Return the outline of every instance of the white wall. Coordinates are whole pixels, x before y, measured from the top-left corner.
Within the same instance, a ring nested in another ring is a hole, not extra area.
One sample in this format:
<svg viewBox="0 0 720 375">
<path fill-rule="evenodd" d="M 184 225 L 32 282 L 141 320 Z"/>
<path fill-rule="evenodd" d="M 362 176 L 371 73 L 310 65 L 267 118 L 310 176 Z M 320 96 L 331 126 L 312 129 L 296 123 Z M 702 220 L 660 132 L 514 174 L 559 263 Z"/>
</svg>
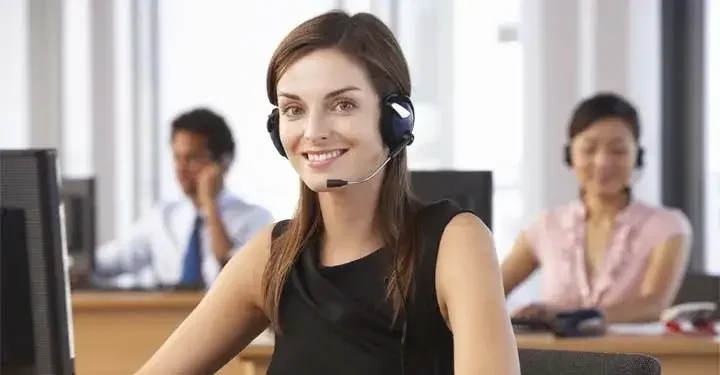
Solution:
<svg viewBox="0 0 720 375">
<path fill-rule="evenodd" d="M 53 0 L 5 0 L 0 3 L 0 81 L 2 85 L 0 92 L 0 148 L 45 147 L 55 148 L 61 143 L 60 118 L 60 85 L 61 67 L 60 42 L 62 26 L 61 3 Z"/>
<path fill-rule="evenodd" d="M 27 86 L 28 69 L 27 56 L 28 35 L 27 28 L 27 8 L 25 0 L 2 0 L 0 4 L 0 81 L 2 85 L 0 91 L 0 148 L 20 148 L 28 145 Z"/>
<path fill-rule="evenodd" d="M 708 236 L 705 241 L 706 270 L 713 274 L 720 275 L 720 107 L 717 103 L 720 103 L 720 4 L 716 1 L 706 0 L 705 37 L 705 77 L 706 81 L 705 88 L 705 108 L 706 112 L 705 119 L 706 154 L 705 158 L 706 168 L 706 201 L 705 217 L 706 225 L 705 232 Z"/>
<path fill-rule="evenodd" d="M 126 227 L 135 218 L 122 203 L 134 200 L 131 190 L 137 177 L 136 168 L 130 163 L 120 161 L 130 159 L 134 145 L 126 141 L 131 137 L 124 130 L 130 127 L 132 110 L 123 99 L 133 94 L 126 89 L 133 77 L 132 70 L 127 66 L 132 59 L 131 49 L 125 48 L 131 30 L 128 15 L 130 0 L 91 1 L 87 0 L 1 0 L 0 5 L 0 133 L 0 148 L 56 148 L 59 152 L 61 172 L 64 176 L 76 177 L 97 176 L 98 237 L 100 241 L 107 240 Z"/>
</svg>

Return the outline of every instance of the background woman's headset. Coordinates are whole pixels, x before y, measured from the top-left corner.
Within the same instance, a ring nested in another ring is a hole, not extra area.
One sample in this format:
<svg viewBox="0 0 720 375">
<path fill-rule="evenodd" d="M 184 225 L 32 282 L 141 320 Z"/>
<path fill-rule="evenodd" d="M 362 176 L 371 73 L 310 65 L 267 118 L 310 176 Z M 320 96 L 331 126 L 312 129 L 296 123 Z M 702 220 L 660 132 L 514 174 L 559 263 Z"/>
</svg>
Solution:
<svg viewBox="0 0 720 375">
<path fill-rule="evenodd" d="M 644 166 L 644 148 L 638 145 L 638 147 L 635 165 L 636 169 L 642 169 Z M 565 164 L 569 167 L 573 167 L 571 147 L 568 143 L 564 147 L 564 160 Z"/>
</svg>

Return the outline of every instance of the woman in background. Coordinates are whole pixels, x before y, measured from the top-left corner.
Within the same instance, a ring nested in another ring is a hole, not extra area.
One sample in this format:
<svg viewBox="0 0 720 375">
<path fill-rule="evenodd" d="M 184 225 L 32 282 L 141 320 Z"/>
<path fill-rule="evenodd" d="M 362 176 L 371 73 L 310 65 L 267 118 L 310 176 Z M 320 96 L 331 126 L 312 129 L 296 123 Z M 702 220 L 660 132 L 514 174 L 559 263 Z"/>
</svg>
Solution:
<svg viewBox="0 0 720 375">
<path fill-rule="evenodd" d="M 693 233 L 688 220 L 680 210 L 652 206 L 632 196 L 630 187 L 634 170 L 644 167 L 643 149 L 639 146 L 640 126 L 637 110 L 622 97 L 609 93 L 600 93 L 581 102 L 575 109 L 568 129 L 569 143 L 565 150 L 565 162 L 572 168 L 581 188 L 579 199 L 544 213 L 519 236 L 514 247 L 502 266 L 504 288 L 507 296 L 537 269 L 542 267 L 541 300 L 515 311 L 513 316 L 549 318 L 559 311 L 583 308 L 599 308 L 609 322 L 634 322 L 657 321 L 662 311 L 671 305 L 684 275 Z"/>
</svg>

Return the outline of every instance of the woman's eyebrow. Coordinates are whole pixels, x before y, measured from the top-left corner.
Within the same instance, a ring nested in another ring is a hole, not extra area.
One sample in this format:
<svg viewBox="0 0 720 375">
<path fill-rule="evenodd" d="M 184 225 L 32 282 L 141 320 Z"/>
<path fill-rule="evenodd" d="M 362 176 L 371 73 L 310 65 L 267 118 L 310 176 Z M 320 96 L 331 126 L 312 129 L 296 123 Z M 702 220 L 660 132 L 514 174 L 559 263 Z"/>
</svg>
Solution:
<svg viewBox="0 0 720 375">
<path fill-rule="evenodd" d="M 357 91 L 362 90 L 355 86 L 346 86 L 341 88 L 334 90 L 330 92 L 325 95 L 325 99 L 331 98 L 342 94 L 349 91 Z M 285 92 L 279 92 L 278 95 L 280 97 L 285 97 L 292 100 L 301 100 L 300 96 L 296 94 Z"/>
</svg>

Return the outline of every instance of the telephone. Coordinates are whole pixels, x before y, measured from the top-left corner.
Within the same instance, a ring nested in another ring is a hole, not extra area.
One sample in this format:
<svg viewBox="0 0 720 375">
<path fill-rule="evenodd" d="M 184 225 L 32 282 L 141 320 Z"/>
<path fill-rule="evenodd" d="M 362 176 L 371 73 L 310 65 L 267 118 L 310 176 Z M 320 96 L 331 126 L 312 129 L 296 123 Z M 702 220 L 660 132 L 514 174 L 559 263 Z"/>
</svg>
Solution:
<svg viewBox="0 0 720 375">
<path fill-rule="evenodd" d="M 518 333 L 541 332 L 550 332 L 559 337 L 586 337 L 601 336 L 605 334 L 607 326 L 604 316 L 600 310 L 596 309 L 577 309 L 575 310 L 562 311 L 550 318 L 535 317 L 525 318 L 511 318 L 511 322 L 514 332 Z"/>
<path fill-rule="evenodd" d="M 677 305 L 667 309 L 662 313 L 660 319 L 669 332 L 678 333 L 694 333 L 714 335 L 719 334 L 715 328 L 713 318 L 718 307 L 716 303 L 712 302 L 690 302 Z"/>
<path fill-rule="evenodd" d="M 211 159 L 212 161 L 220 164 L 225 171 L 229 168 L 232 161 L 232 155 L 228 153 L 220 154 L 212 153 L 211 151 Z"/>
</svg>

